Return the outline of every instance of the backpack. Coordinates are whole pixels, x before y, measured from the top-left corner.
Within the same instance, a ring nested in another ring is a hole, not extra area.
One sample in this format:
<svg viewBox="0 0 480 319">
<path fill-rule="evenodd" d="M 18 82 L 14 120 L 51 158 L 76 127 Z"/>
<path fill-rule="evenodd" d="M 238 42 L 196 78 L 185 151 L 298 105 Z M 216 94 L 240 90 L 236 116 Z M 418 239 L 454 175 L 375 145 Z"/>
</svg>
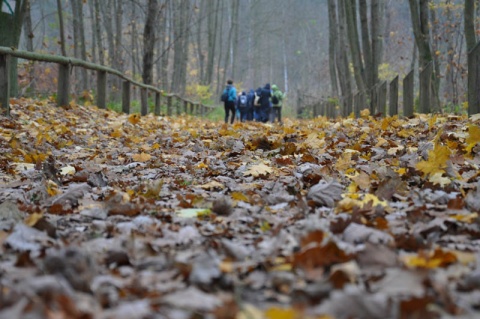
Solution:
<svg viewBox="0 0 480 319">
<path fill-rule="evenodd" d="M 239 98 L 239 107 L 246 107 L 247 105 L 247 96 L 245 95 L 241 95 Z"/>
<path fill-rule="evenodd" d="M 229 89 L 230 91 L 229 87 L 227 90 L 226 88 L 221 96 L 221 102 L 227 102 L 229 97 Z"/>
<path fill-rule="evenodd" d="M 277 95 L 273 95 L 271 99 L 273 105 L 278 105 L 280 101 L 279 100 L 278 96 Z"/>
<path fill-rule="evenodd" d="M 254 106 L 260 106 L 260 95 L 255 92 L 254 102 Z"/>
</svg>

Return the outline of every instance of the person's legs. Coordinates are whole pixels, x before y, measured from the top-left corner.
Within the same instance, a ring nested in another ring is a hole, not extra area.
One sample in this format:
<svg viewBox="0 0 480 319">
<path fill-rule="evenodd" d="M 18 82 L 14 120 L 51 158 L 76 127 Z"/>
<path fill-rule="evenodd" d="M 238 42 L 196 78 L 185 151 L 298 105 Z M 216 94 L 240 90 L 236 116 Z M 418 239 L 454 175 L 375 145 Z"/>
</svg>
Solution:
<svg viewBox="0 0 480 319">
<path fill-rule="evenodd" d="M 231 101 L 228 102 L 230 110 L 232 114 L 230 123 L 233 124 L 235 119 L 236 111 L 235 106 L 235 102 Z"/>
<path fill-rule="evenodd" d="M 282 113 L 282 107 L 278 107 L 278 119 L 279 123 L 282 123 L 282 115 L 281 117 Z"/>
<path fill-rule="evenodd" d="M 230 111 L 229 107 L 228 102 L 224 102 L 225 118 L 225 123 L 228 123 L 229 113 L 229 109 Z"/>
</svg>

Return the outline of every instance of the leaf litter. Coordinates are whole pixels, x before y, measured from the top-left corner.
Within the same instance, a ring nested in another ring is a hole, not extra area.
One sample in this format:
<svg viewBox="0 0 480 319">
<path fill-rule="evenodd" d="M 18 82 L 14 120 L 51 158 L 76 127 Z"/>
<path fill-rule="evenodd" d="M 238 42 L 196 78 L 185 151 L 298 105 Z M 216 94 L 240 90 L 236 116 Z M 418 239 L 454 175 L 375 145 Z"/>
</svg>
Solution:
<svg viewBox="0 0 480 319">
<path fill-rule="evenodd" d="M 68 110 L 56 108 L 53 103 L 16 98 L 10 119 L 0 117 L 0 318 L 372 318 L 472 318 L 480 315 L 480 218 L 480 154 L 478 117 L 420 115 L 409 119 L 396 117 L 376 118 L 362 111 L 362 117 L 331 120 L 321 117 L 311 120 L 286 120 L 281 126 L 239 122 L 231 126 L 186 116 L 176 118 L 119 114 L 74 104 Z"/>
</svg>

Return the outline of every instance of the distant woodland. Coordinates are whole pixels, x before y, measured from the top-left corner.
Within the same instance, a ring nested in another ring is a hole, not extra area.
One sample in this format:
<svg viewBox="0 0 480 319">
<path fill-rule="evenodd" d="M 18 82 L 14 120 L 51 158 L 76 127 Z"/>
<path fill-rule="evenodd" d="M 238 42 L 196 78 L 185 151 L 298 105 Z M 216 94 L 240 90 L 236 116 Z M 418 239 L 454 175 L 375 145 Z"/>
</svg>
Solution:
<svg viewBox="0 0 480 319">
<path fill-rule="evenodd" d="M 467 53 L 476 43 L 478 1 L 440 0 L 199 0 L 3 0 L 0 27 L 0 45 L 17 47 L 25 50 L 70 56 L 113 67 L 136 79 L 185 96 L 215 102 L 227 79 L 233 79 L 238 88 L 246 90 L 270 83 L 278 85 L 293 103 L 300 94 L 317 98 L 340 98 L 358 91 L 368 92 L 377 82 L 403 76 L 413 69 L 418 70 L 430 62 L 434 63 L 433 89 L 438 105 L 443 109 L 461 107 L 466 100 L 466 87 Z M 20 62 L 20 93 L 48 91 L 56 76 L 53 66 L 37 63 L 33 65 Z M 75 69 L 75 91 L 80 92 L 95 75 Z M 20 13 L 21 33 L 16 40 L 8 40 L 12 24 L 6 19 Z"/>
</svg>

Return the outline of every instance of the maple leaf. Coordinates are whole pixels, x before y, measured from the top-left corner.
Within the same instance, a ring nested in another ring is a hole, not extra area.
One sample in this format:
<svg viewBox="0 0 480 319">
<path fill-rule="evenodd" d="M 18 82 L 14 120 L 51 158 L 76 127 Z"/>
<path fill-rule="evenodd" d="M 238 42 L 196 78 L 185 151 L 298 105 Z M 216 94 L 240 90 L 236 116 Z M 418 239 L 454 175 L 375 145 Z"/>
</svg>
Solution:
<svg viewBox="0 0 480 319">
<path fill-rule="evenodd" d="M 259 164 L 250 166 L 244 173 L 244 176 L 251 176 L 256 177 L 265 176 L 273 172 L 273 169 L 270 167 L 262 163 Z"/>
<path fill-rule="evenodd" d="M 436 173 L 444 173 L 447 166 L 447 162 L 450 158 L 451 152 L 447 146 L 443 146 L 439 144 L 435 144 L 434 149 L 428 152 L 428 161 L 421 161 L 417 163 L 416 168 L 420 171 L 426 175 L 432 175 Z"/>
<path fill-rule="evenodd" d="M 472 153 L 473 146 L 474 148 L 479 141 L 480 143 L 480 127 L 472 124 L 471 123 L 468 127 L 468 136 L 466 139 L 466 143 L 467 145 L 466 149 L 468 153 Z"/>
<path fill-rule="evenodd" d="M 132 155 L 132 159 L 137 162 L 146 162 L 150 160 L 152 156 L 149 154 L 143 152 L 139 154 L 134 154 Z"/>
</svg>

